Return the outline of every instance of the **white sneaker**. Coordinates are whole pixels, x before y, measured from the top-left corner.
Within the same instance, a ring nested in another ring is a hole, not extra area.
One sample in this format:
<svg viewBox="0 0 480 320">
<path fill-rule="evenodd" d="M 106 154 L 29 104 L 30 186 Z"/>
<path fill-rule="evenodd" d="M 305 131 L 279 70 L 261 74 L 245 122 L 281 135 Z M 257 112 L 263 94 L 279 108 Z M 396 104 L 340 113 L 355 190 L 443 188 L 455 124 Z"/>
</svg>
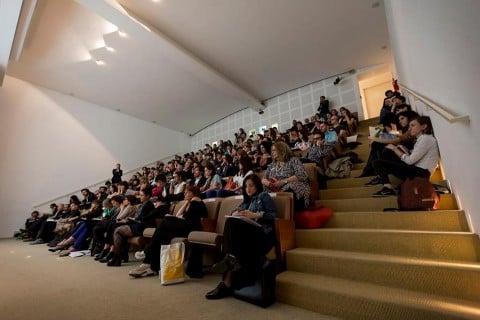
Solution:
<svg viewBox="0 0 480 320">
<path fill-rule="evenodd" d="M 129 273 L 129 275 L 136 278 L 141 277 L 145 277 L 157 275 L 158 273 L 152 270 L 150 264 L 141 264 L 140 266 L 135 269 L 131 270 Z"/>
<path fill-rule="evenodd" d="M 134 256 L 136 256 L 134 257 L 138 260 L 143 260 L 145 258 L 145 254 L 144 251 L 136 251 Z"/>
</svg>

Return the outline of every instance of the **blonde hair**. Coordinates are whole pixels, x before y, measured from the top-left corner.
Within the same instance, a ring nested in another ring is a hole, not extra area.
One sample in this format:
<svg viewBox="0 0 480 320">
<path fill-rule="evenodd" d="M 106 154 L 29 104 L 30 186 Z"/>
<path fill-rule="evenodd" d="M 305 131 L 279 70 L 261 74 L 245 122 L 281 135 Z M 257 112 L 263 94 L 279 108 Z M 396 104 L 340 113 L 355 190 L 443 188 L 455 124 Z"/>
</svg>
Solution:
<svg viewBox="0 0 480 320">
<path fill-rule="evenodd" d="M 282 162 L 286 162 L 290 160 L 293 156 L 293 154 L 290 148 L 287 143 L 280 141 L 278 141 L 274 143 L 273 146 L 276 149 L 277 153 L 278 160 Z"/>
</svg>

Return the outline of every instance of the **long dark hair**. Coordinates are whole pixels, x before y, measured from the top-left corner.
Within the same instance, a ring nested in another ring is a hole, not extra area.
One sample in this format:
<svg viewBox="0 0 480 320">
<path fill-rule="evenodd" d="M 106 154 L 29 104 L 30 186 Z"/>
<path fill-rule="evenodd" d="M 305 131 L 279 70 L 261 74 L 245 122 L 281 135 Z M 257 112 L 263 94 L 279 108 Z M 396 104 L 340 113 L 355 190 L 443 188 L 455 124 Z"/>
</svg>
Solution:
<svg viewBox="0 0 480 320">
<path fill-rule="evenodd" d="M 242 188 L 242 192 L 244 200 L 244 202 L 248 202 L 247 203 L 251 202 L 253 196 L 255 196 L 263 192 L 263 186 L 259 177 L 255 174 L 251 174 L 244 178 Z M 256 188 L 256 192 L 254 195 L 250 196 L 246 193 L 246 181 L 251 180 L 254 184 Z"/>
<path fill-rule="evenodd" d="M 428 134 L 433 135 L 433 128 L 432 123 L 430 117 L 426 116 L 421 116 L 419 117 L 411 120 L 417 120 L 418 122 L 421 126 L 426 125 L 426 127 L 423 131 L 424 134 Z"/>
</svg>

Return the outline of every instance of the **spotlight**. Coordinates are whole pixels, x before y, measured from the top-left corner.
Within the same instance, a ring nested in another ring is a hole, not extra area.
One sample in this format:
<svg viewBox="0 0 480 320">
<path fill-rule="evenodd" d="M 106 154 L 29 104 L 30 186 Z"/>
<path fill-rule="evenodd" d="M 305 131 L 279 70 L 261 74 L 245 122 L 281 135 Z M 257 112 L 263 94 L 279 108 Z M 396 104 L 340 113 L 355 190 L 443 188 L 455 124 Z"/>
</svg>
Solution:
<svg viewBox="0 0 480 320">
<path fill-rule="evenodd" d="M 341 81 L 343 78 L 341 77 L 337 77 L 333 83 L 334 85 L 338 85 Z"/>
</svg>

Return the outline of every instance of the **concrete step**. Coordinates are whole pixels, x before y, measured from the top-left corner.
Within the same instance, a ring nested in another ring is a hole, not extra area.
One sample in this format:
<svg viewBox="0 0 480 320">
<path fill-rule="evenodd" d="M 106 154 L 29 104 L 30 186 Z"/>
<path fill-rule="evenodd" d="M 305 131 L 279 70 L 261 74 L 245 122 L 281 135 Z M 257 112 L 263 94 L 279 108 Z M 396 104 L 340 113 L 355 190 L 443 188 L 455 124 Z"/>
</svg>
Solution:
<svg viewBox="0 0 480 320">
<path fill-rule="evenodd" d="M 409 211 L 388 213 L 382 212 L 335 212 L 324 227 L 329 228 L 344 228 L 367 229 L 395 229 L 406 230 L 439 231 L 464 232 L 469 232 L 469 226 L 464 211 L 460 210 L 439 210 L 430 212 L 420 211 Z"/>
<path fill-rule="evenodd" d="M 478 303 L 423 293 L 360 282 L 312 274 L 287 271 L 277 275 L 277 301 L 286 303 L 317 312 L 330 315 L 344 319 L 373 319 L 384 320 L 445 319 L 480 319 L 480 304 Z"/>
<path fill-rule="evenodd" d="M 408 258 L 385 255 L 305 248 L 298 248 L 287 252 L 288 271 L 311 273 L 386 286 L 393 287 L 473 301 L 480 302 L 480 263 L 454 263 L 450 262 Z"/>
<path fill-rule="evenodd" d="M 346 188 L 333 188 L 319 191 L 319 199 L 325 200 L 342 199 L 365 198 L 370 198 L 372 194 L 382 189 L 384 185 L 376 185 L 368 187 L 362 186 Z M 362 179 L 361 177 L 357 179 Z"/>
<path fill-rule="evenodd" d="M 332 208 L 334 212 L 339 211 L 343 212 L 348 211 L 377 212 L 387 208 L 398 208 L 397 200 L 397 196 L 390 196 L 388 197 L 379 198 L 369 197 L 358 198 L 338 199 L 332 199 L 318 200 L 314 203 L 317 205 L 321 205 Z M 453 194 L 442 194 L 440 197 L 440 210 L 457 210 L 459 209 Z M 372 186 L 372 194 L 376 191 Z"/>
<path fill-rule="evenodd" d="M 351 174 L 349 178 L 337 179 L 339 178 L 328 180 L 327 185 L 328 189 L 341 188 L 362 187 L 366 183 L 373 179 L 373 176 L 367 177 L 357 178 L 358 175 Z M 439 169 L 438 168 L 430 178 L 431 183 L 443 182 L 445 181 Z M 400 184 L 401 180 L 393 176 L 389 176 L 392 183 L 395 185 Z M 359 169 L 359 166 L 363 168 L 365 164 L 362 164 L 354 169 Z"/>
<path fill-rule="evenodd" d="M 401 230 L 373 229 L 346 229 L 338 228 L 332 229 L 327 228 L 323 229 L 296 230 L 296 248 L 312 248 L 358 252 L 427 259 L 435 259 L 468 262 L 477 262 L 480 256 L 480 242 L 477 235 L 469 232 L 412 231 Z"/>
</svg>

